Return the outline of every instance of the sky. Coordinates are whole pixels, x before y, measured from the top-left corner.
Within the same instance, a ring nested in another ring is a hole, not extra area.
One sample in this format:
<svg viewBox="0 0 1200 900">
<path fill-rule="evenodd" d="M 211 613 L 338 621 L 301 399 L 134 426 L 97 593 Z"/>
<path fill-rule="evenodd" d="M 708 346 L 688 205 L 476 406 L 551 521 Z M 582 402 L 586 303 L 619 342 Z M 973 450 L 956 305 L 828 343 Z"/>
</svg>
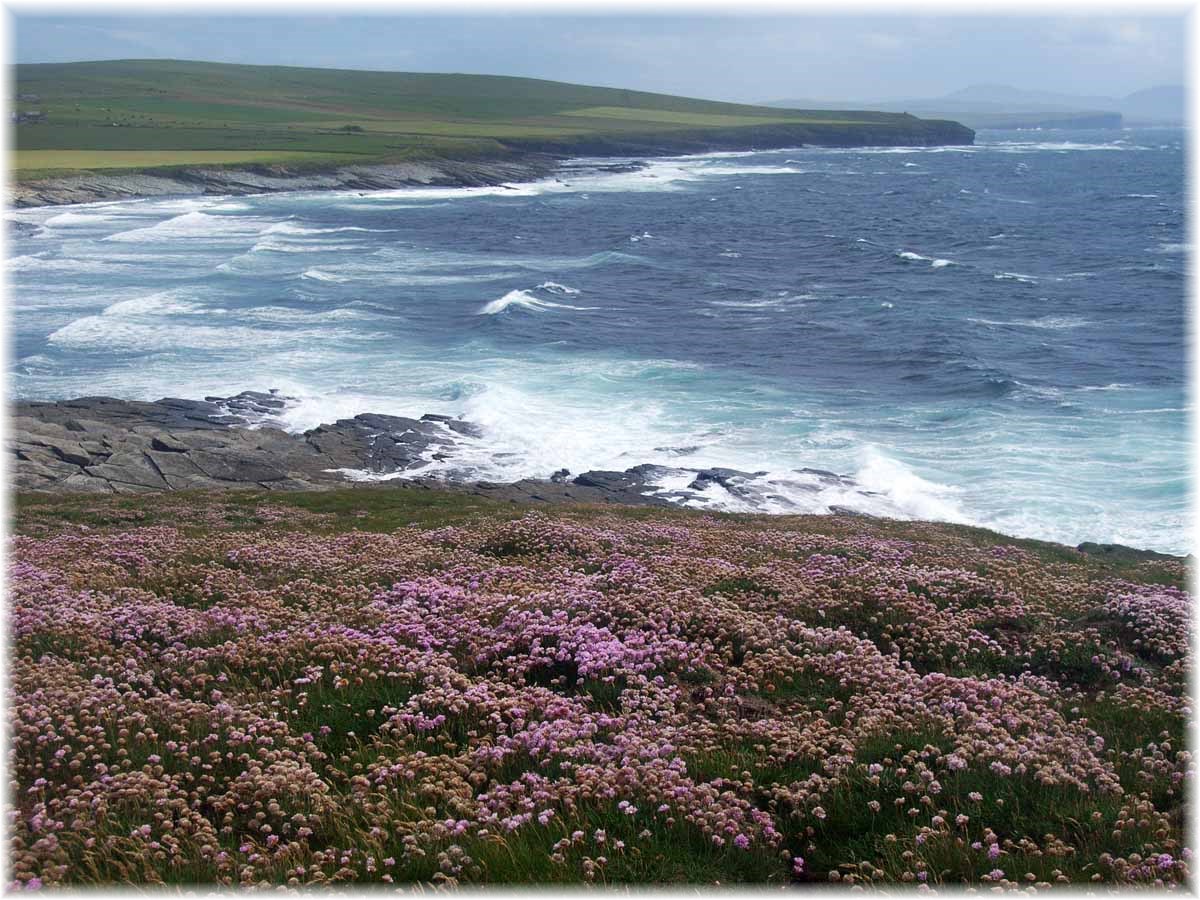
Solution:
<svg viewBox="0 0 1200 900">
<path fill-rule="evenodd" d="M 712 9 L 671 9 L 643 16 L 624 8 L 611 14 L 585 14 L 572 8 L 521 10 L 479 8 L 454 15 L 373 11 L 328 16 L 326 3 L 285 16 L 276 8 L 240 17 L 220 9 L 210 15 L 146 13 L 108 16 L 92 9 L 46 16 L 44 6 L 13 10 L 10 32 L 16 63 L 126 58 L 164 58 L 342 68 L 516 75 L 744 102 L 792 98 L 882 100 L 936 97 L 973 84 L 1006 84 L 1025 89 L 1119 97 L 1149 86 L 1185 83 L 1188 23 L 1183 12 L 1159 11 L 1145 15 L 1069 7 L 1060 15 L 1034 17 L 1025 8 L 1007 14 L 965 15 L 949 9 L 907 13 L 895 7 L 850 15 L 786 14 L 778 8 L 732 16 Z"/>
</svg>

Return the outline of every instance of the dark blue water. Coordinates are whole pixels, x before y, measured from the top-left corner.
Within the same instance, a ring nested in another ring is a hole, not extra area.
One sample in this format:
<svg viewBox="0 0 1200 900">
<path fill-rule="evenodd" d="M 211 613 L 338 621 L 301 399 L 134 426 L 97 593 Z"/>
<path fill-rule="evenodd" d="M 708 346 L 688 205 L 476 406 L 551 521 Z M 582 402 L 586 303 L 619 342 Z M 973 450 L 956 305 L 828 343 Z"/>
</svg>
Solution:
<svg viewBox="0 0 1200 900">
<path fill-rule="evenodd" d="M 297 429 L 360 411 L 460 414 L 484 426 L 485 438 L 428 471 L 501 480 L 651 462 L 764 470 L 774 479 L 802 466 L 835 469 L 877 492 L 875 498 L 780 488 L 763 509 L 820 511 L 839 502 L 883 514 L 973 522 L 1011 533 L 1066 541 L 1107 540 L 1172 551 L 1189 549 L 1183 131 L 1128 130 L 1116 132 L 983 132 L 971 148 L 779 151 L 654 160 L 640 171 L 607 175 L 580 165 L 545 183 L 491 188 L 143 201 L 9 214 L 34 227 L 10 239 L 16 396 L 53 398 L 100 392 L 150 398 L 278 387 L 297 398 L 284 423 Z M 747 508 L 714 486 L 710 506 Z"/>
</svg>

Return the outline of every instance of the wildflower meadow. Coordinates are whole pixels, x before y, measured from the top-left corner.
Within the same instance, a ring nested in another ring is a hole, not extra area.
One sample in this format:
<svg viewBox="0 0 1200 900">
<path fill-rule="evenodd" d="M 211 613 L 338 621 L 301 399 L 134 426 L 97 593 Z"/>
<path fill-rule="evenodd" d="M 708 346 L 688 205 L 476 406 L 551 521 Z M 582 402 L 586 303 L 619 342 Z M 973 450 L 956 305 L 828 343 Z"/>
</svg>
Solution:
<svg viewBox="0 0 1200 900">
<path fill-rule="evenodd" d="M 1190 603 L 1182 561 L 1105 560 L 1062 547 L 953 526 L 841 517 L 716 516 L 678 510 L 514 507 L 440 492 L 387 488 L 286 496 L 251 493 L 19 499 L 9 557 L 10 886 L 195 884 L 321 886 L 348 883 L 729 883 L 1045 887 L 1066 883 L 1186 886 L 1191 862 L 1184 812 L 1193 760 L 1187 743 Z"/>
</svg>

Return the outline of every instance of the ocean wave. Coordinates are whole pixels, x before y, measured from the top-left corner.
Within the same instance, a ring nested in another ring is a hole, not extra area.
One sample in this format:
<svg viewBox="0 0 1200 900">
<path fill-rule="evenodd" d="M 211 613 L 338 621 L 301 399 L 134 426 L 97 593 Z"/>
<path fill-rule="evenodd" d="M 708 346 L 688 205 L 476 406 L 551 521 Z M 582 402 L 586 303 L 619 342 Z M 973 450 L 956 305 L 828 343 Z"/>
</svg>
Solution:
<svg viewBox="0 0 1200 900">
<path fill-rule="evenodd" d="M 967 318 L 967 322 L 991 326 L 1019 327 L 1040 329 L 1057 330 L 1071 329 L 1089 325 L 1091 321 L 1077 316 L 1045 316 L 1040 318 L 1012 320 L 995 320 L 972 317 Z"/>
<path fill-rule="evenodd" d="M 798 174 L 806 174 L 804 170 L 789 166 L 752 165 L 736 166 L 717 166 L 708 165 L 696 168 L 692 174 L 696 177 L 723 176 L 783 175 Z"/>
<path fill-rule="evenodd" d="M 301 273 L 298 277 L 305 279 L 330 283 L 342 283 L 348 281 L 346 277 L 335 274 L 316 268 L 310 268 Z"/>
<path fill-rule="evenodd" d="M 238 311 L 238 317 L 274 324 L 316 324 L 330 322 L 376 320 L 381 317 L 380 311 L 372 311 L 372 307 L 352 304 L 331 309 L 318 311 L 279 306 L 271 306 L 255 307 Z"/>
<path fill-rule="evenodd" d="M 491 301 L 483 306 L 477 311 L 477 315 L 495 315 L 503 312 L 511 307 L 515 307 L 535 312 L 539 312 L 551 309 L 565 309 L 582 311 L 599 309 L 601 307 L 589 306 L 577 306 L 540 299 L 527 290 L 512 290 L 501 297 Z"/>
<path fill-rule="evenodd" d="M 94 211 L 71 211 L 59 213 L 44 220 L 43 225 L 50 228 L 60 228 L 87 227 L 107 224 L 111 221 L 130 217 L 120 211 Z"/>
<path fill-rule="evenodd" d="M 1037 276 L 1011 272 L 1001 272 L 993 275 L 993 279 L 999 281 L 1013 281 L 1021 283 L 1035 284 L 1039 280 Z"/>
<path fill-rule="evenodd" d="M 288 243 L 267 239 L 256 242 L 250 249 L 251 253 L 273 252 L 284 253 L 300 253 L 318 251 L 326 248 L 319 245 Z"/>
<path fill-rule="evenodd" d="M 1106 385 L 1098 386 L 1083 386 L 1077 389 L 1084 392 L 1105 391 L 1121 391 L 1130 389 L 1134 385 L 1127 383 L 1112 382 Z"/>
<path fill-rule="evenodd" d="M 215 310 L 205 309 L 202 304 L 182 298 L 181 291 L 164 291 L 132 298 L 114 303 L 104 308 L 100 314 L 104 316 L 140 316 L 185 315 L 214 312 Z"/>
<path fill-rule="evenodd" d="M 212 215 L 195 209 L 153 225 L 119 232 L 107 236 L 102 240 L 114 242 L 170 242 L 182 240 L 199 240 L 210 242 L 225 240 L 240 240 L 259 235 L 263 228 L 263 221 L 256 217 Z"/>
<path fill-rule="evenodd" d="M 385 209 L 403 209 L 404 205 L 394 206 L 379 205 L 397 201 L 446 200 L 492 197 L 532 197 L 541 193 L 535 183 L 506 183 L 497 185 L 470 187 L 408 187 L 389 190 L 376 190 L 365 193 L 356 191 L 338 191 L 334 196 L 343 201 L 349 200 L 348 207 L 368 206 Z"/>
<path fill-rule="evenodd" d="M 944 268 L 952 265 L 956 265 L 955 261 L 943 258 L 934 258 L 910 251 L 900 249 L 896 251 L 895 255 L 901 259 L 912 262 L 926 261 L 930 263 L 930 268 Z"/>
<path fill-rule="evenodd" d="M 5 259 L 5 268 L 10 271 L 19 271 L 38 268 L 44 266 L 48 257 L 49 251 L 43 251 L 38 253 L 19 255 Z"/>
<path fill-rule="evenodd" d="M 581 293 L 580 289 L 568 286 L 552 281 L 547 281 L 537 286 L 537 290 L 544 290 L 553 293 L 565 295 L 577 295 Z"/>
<path fill-rule="evenodd" d="M 793 294 L 784 290 L 775 296 L 749 300 L 715 300 L 710 302 L 710 306 L 738 309 L 760 309 L 783 308 L 795 306 L 804 306 L 804 301 L 815 299 L 815 294 Z"/>
<path fill-rule="evenodd" d="M 245 351 L 288 346 L 302 347 L 347 336 L 331 332 L 326 328 L 312 331 L 263 329 L 241 326 L 138 322 L 127 317 L 97 315 L 78 319 L 52 332 L 46 339 L 51 345 L 83 351 L 150 353 L 179 350 Z M 353 335 L 356 340 L 362 340 L 361 332 Z"/>
<path fill-rule="evenodd" d="M 314 227 L 299 225 L 291 221 L 283 221 L 269 226 L 261 233 L 266 234 L 278 234 L 298 236 L 303 236 L 327 234 L 350 232 L 371 233 L 383 233 L 396 231 L 393 229 L 378 229 L 356 226 Z"/>
</svg>

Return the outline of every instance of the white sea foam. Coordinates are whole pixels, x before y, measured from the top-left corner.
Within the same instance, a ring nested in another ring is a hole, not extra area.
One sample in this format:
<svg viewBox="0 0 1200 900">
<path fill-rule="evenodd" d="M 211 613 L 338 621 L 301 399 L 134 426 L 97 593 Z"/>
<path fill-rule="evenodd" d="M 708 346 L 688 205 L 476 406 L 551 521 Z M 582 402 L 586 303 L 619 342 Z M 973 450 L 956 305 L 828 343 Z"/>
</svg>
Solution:
<svg viewBox="0 0 1200 900">
<path fill-rule="evenodd" d="M 396 206 L 382 205 L 399 201 L 439 201 L 488 197 L 507 197 L 514 198 L 536 196 L 541 192 L 531 183 L 521 183 L 474 187 L 431 187 L 427 188 L 409 187 L 390 190 L 379 190 L 366 193 L 354 192 L 337 192 L 337 196 L 344 201 L 349 200 L 349 206 L 365 205 L 384 209 L 404 209 L 403 205 Z"/>
<path fill-rule="evenodd" d="M 1078 316 L 1045 316 L 1040 318 L 1029 320 L 1025 323 L 1030 327 L 1057 330 L 1078 328 L 1090 324 L 1089 320 Z"/>
<path fill-rule="evenodd" d="M 477 315 L 496 315 L 512 307 L 524 309 L 534 312 L 541 312 L 549 309 L 594 310 L 600 308 L 592 306 L 577 306 L 540 299 L 528 290 L 512 290 L 501 297 L 489 302 L 478 310 Z"/>
<path fill-rule="evenodd" d="M 343 276 L 339 275 L 316 268 L 309 268 L 299 275 L 302 278 L 321 282 L 334 283 L 342 283 L 350 280 Z"/>
<path fill-rule="evenodd" d="M 396 229 L 375 229 L 358 226 L 312 227 L 297 224 L 292 221 L 282 221 L 269 226 L 261 233 L 266 234 L 277 234 L 297 236 L 303 236 L 327 234 L 350 232 L 377 233 L 391 232 Z"/>
<path fill-rule="evenodd" d="M 709 165 L 695 169 L 691 177 L 766 175 L 780 175 L 805 174 L 803 170 L 790 166 L 751 165 L 737 166 L 713 166 Z"/>
<path fill-rule="evenodd" d="M 285 253 L 299 253 L 319 251 L 327 248 L 319 245 L 296 243 L 289 243 L 265 239 L 257 242 L 251 248 L 250 253 L 272 252 Z"/>
<path fill-rule="evenodd" d="M 34 269 L 44 266 L 47 258 L 47 252 L 44 251 L 39 253 L 20 255 L 9 258 L 5 260 L 5 268 L 10 271 L 20 271 Z"/>
<path fill-rule="evenodd" d="M 98 211 L 70 211 L 57 214 L 45 220 L 42 224 L 47 227 L 54 228 L 88 227 L 102 225 L 117 219 L 128 217 L 117 211 Z"/>
<path fill-rule="evenodd" d="M 761 309 L 799 307 L 804 305 L 804 301 L 814 299 L 816 295 L 810 294 L 794 294 L 784 291 L 774 296 L 751 300 L 717 300 L 711 301 L 710 305 L 721 307 L 739 309 Z"/>
<path fill-rule="evenodd" d="M 995 320 L 982 318 L 970 317 L 966 320 L 976 324 L 992 326 L 998 326 L 1021 327 L 1054 330 L 1072 329 L 1090 324 L 1089 320 L 1076 316 L 1045 316 L 1041 318 L 1013 320 Z"/>
<path fill-rule="evenodd" d="M 979 145 L 984 149 L 995 152 L 1022 153 L 1041 151 L 1055 151 L 1059 152 L 1076 151 L 1110 151 L 1143 150 L 1148 148 L 1116 142 L 1095 143 L 1064 141 L 1055 142 L 1045 141 L 1039 142 L 1033 141 L 997 141 Z"/>
<path fill-rule="evenodd" d="M 912 262 L 928 261 L 931 268 L 943 268 L 955 264 L 954 261 L 943 258 L 932 258 L 912 251 L 902 250 L 897 250 L 895 255 L 901 259 Z"/>
<path fill-rule="evenodd" d="M 1113 382 L 1106 385 L 1098 386 L 1083 386 L 1077 389 L 1085 392 L 1104 391 L 1121 391 L 1130 389 L 1133 385 L 1126 383 Z"/>
<path fill-rule="evenodd" d="M 828 514 L 835 508 L 853 510 L 871 515 L 904 519 L 931 519 L 961 523 L 971 521 L 958 502 L 959 490 L 918 476 L 907 466 L 872 445 L 859 448 L 857 468 L 850 479 L 840 479 L 795 469 L 779 468 L 731 480 L 732 490 L 714 480 L 705 480 L 693 488 L 696 473 L 689 458 L 689 469 L 681 469 L 668 462 L 651 479 L 656 493 L 691 507 L 726 512 Z"/>
<path fill-rule="evenodd" d="M 239 318 L 276 324 L 290 325 L 295 324 L 317 324 L 333 322 L 375 320 L 380 318 L 380 312 L 372 312 L 370 308 L 352 304 L 327 310 L 309 310 L 278 306 L 255 307 L 238 311 Z"/>
<path fill-rule="evenodd" d="M 110 305 L 103 309 L 101 316 L 151 316 L 188 315 L 211 312 L 204 308 L 202 304 L 184 298 L 184 292 L 176 291 L 163 291 L 127 299 Z"/>
<path fill-rule="evenodd" d="M 961 490 L 952 486 L 938 483 L 919 476 L 910 467 L 891 457 L 875 446 L 867 445 L 860 452 L 860 467 L 854 474 L 855 481 L 865 490 L 878 493 L 905 518 L 927 519 L 950 522 L 965 523 L 971 520 L 956 500 Z M 875 502 L 873 498 L 860 501 L 850 497 L 846 505 L 868 513 L 874 511 L 868 507 Z"/>
<path fill-rule="evenodd" d="M 1036 283 L 1039 279 L 1035 276 L 1010 272 L 1001 272 L 993 275 L 993 279 L 1001 281 L 1014 281 L 1022 283 Z"/>
<path fill-rule="evenodd" d="M 220 325 L 187 325 L 175 323 L 150 323 L 137 321 L 125 316 L 99 315 L 78 319 L 48 335 L 48 342 L 56 346 L 74 349 L 145 353 L 159 351 L 190 349 L 225 351 L 238 349 L 244 352 L 251 349 L 276 348 L 286 345 L 303 346 L 313 340 L 327 341 L 333 337 L 327 330 L 308 332 L 297 330 L 284 331 Z"/>
<path fill-rule="evenodd" d="M 538 285 L 537 289 L 546 291 L 557 294 L 568 295 L 576 295 L 580 294 L 580 289 L 561 284 L 552 281 L 548 281 Z"/>
<path fill-rule="evenodd" d="M 236 240 L 259 235 L 263 228 L 263 221 L 255 217 L 214 215 L 193 210 L 153 225 L 115 233 L 103 239 L 115 242 L 170 242 L 184 240 L 201 240 L 205 241 Z"/>
</svg>

